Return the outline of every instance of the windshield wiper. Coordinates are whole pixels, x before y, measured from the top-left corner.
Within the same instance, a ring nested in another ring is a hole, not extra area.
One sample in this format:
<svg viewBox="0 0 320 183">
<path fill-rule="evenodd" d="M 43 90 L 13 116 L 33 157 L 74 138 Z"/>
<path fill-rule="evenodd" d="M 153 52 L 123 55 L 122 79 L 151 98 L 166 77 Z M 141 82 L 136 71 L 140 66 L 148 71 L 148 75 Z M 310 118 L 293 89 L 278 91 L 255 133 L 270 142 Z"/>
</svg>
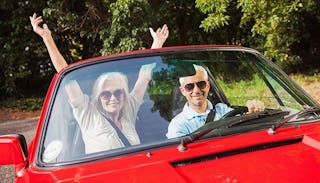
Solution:
<svg viewBox="0 0 320 183">
<path fill-rule="evenodd" d="M 276 110 L 264 110 L 266 111 L 252 113 L 245 116 L 244 117 L 246 118 L 242 118 L 240 115 L 238 118 L 238 120 L 232 121 L 231 122 L 226 124 L 224 127 L 229 128 L 233 126 L 239 125 L 239 124 L 247 122 L 252 120 L 261 119 L 265 117 L 275 116 L 280 115 L 280 114 L 284 116 L 289 114 L 289 112 L 288 111 Z"/>
<path fill-rule="evenodd" d="M 277 129 L 281 127 L 285 124 L 289 122 L 291 120 L 295 118 L 300 117 L 307 114 L 318 112 L 320 112 L 320 107 L 314 107 L 306 106 L 305 109 L 302 110 L 289 116 L 281 121 L 281 122 L 276 125 L 272 125 L 268 130 L 268 133 L 271 134 L 275 134 Z M 320 116 L 316 116 L 319 117 L 320 117 Z"/>
<path fill-rule="evenodd" d="M 187 150 L 187 145 L 199 139 L 207 134 L 213 130 L 221 128 L 229 128 L 236 125 L 247 122 L 252 120 L 259 119 L 270 116 L 274 116 L 276 115 L 283 114 L 284 115 L 289 113 L 287 111 L 275 110 L 277 111 L 271 110 L 264 110 L 266 111 L 248 114 L 241 116 L 237 116 L 229 118 L 222 119 L 215 121 L 212 120 L 209 122 L 206 121 L 206 124 L 194 132 L 186 136 L 182 137 L 179 145 L 178 148 L 179 151 L 183 151 Z M 209 116 L 207 119 L 210 118 Z"/>
</svg>

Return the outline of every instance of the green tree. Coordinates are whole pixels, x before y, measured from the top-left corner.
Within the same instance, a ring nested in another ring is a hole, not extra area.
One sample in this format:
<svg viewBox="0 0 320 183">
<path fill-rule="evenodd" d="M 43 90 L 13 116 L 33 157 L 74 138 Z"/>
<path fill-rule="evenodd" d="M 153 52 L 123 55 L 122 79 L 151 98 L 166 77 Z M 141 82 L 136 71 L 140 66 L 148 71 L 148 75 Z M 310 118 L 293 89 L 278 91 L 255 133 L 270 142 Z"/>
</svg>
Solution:
<svg viewBox="0 0 320 183">
<path fill-rule="evenodd" d="M 49 27 L 60 51 L 69 63 L 96 56 L 151 47 L 152 38 L 149 33 L 148 27 L 158 28 L 165 23 L 169 26 L 170 34 L 165 46 L 199 44 L 231 44 L 248 46 L 261 51 L 288 71 L 300 71 L 310 67 L 315 72 L 319 72 L 320 62 L 313 61 L 320 58 L 320 36 L 318 36 L 320 27 L 320 1 L 316 0 L 273 1 L 269 0 L 240 0 L 236 1 L 226 0 L 177 0 L 173 1 L 165 0 L 82 0 L 78 1 L 70 0 L 57 1 L 53 0 L 42 1 L 2 0 L 0 4 L 0 42 L 1 48 L 0 53 L 1 57 L 0 64 L 0 98 L 17 97 L 43 96 L 55 71 L 43 42 L 39 36 L 33 33 L 28 17 L 35 12 L 44 17 L 44 21 Z"/>
<path fill-rule="evenodd" d="M 46 50 L 41 48 L 40 44 L 32 38 L 31 27 L 27 26 L 29 22 L 28 15 L 38 7 L 44 6 L 41 1 L 32 3 L 28 1 L 17 1 L 3 0 L 0 4 L 0 43 L 1 47 L 0 52 L 1 57 L 0 64 L 0 91 L 1 93 L 0 98 L 5 98 L 9 96 L 19 98 L 27 95 L 34 96 L 41 94 L 43 95 L 43 91 L 48 85 L 44 83 L 48 83 L 41 73 L 40 65 L 45 59 L 43 56 Z M 32 51 L 33 47 L 39 47 L 36 53 Z"/>
<path fill-rule="evenodd" d="M 240 0 L 236 1 L 226 0 L 196 0 L 196 6 L 208 16 L 202 20 L 200 27 L 204 29 L 207 32 L 214 32 L 223 29 L 235 30 L 232 36 L 231 42 L 226 42 L 229 44 L 234 44 L 252 47 L 260 50 L 268 57 L 273 60 L 279 65 L 286 69 L 291 68 L 291 72 L 293 70 L 294 66 L 302 63 L 301 54 L 299 54 L 295 48 L 301 46 L 301 40 L 305 40 L 306 36 L 301 36 L 307 26 L 305 16 L 308 15 L 315 18 L 313 20 L 316 25 L 319 25 L 319 1 L 315 0 L 298 0 L 290 1 L 284 0 L 280 1 L 268 0 Z M 233 29 L 236 24 L 237 29 Z M 242 34 L 247 31 L 249 33 Z"/>
<path fill-rule="evenodd" d="M 156 28 L 162 26 L 165 22 L 170 27 L 170 36 L 166 45 L 175 45 L 196 44 L 212 42 L 218 35 L 204 32 L 199 28 L 200 22 L 205 16 L 195 6 L 195 0 L 189 0 L 164 1 L 156 0 L 121 0 L 111 1 L 107 0 L 101 1 L 79 1 L 65 0 L 63 3 L 50 0 L 47 7 L 44 11 L 45 20 L 56 24 L 52 27 L 54 33 L 62 39 L 69 37 L 73 37 L 73 43 L 69 40 L 69 44 L 74 44 L 74 42 L 80 45 L 82 50 L 75 47 L 74 51 L 83 58 L 87 58 L 101 54 L 103 55 L 139 49 L 150 48 L 152 40 L 148 28 L 151 27 Z M 70 48 L 61 50 L 66 53 Z M 91 52 L 84 52 L 84 50 L 91 50 Z M 66 46 L 63 43 L 62 47 Z"/>
</svg>

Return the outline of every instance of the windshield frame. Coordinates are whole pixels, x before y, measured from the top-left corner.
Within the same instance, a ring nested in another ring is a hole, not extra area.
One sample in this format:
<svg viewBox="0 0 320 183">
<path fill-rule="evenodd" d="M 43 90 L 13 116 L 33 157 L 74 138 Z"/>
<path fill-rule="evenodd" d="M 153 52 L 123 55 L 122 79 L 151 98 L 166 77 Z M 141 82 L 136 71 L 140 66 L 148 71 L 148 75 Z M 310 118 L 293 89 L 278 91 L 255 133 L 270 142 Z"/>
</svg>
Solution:
<svg viewBox="0 0 320 183">
<path fill-rule="evenodd" d="M 179 54 L 196 52 L 201 51 L 236 51 L 247 52 L 255 55 L 270 64 L 272 68 L 277 71 L 279 75 L 284 76 L 280 80 L 286 82 L 282 83 L 286 86 L 290 85 L 297 91 L 301 92 L 301 95 L 295 95 L 297 101 L 302 101 L 304 104 L 312 106 L 320 106 L 317 102 L 313 99 L 298 85 L 272 62 L 271 62 L 259 52 L 255 50 L 248 48 L 243 47 L 223 46 L 208 45 L 204 46 L 194 46 L 178 47 L 166 48 L 154 50 L 150 50 L 136 51 L 127 53 L 119 54 L 108 56 L 98 57 L 78 62 L 69 66 L 61 71 L 61 72 L 55 75 L 56 79 L 52 81 L 51 85 L 52 89 L 51 94 L 49 91 L 46 98 L 50 97 L 47 106 L 44 116 L 44 120 L 43 125 L 41 129 L 39 142 L 36 149 L 36 165 L 43 168 L 48 167 L 52 167 L 69 165 L 83 163 L 103 159 L 122 156 L 135 153 L 139 153 L 155 149 L 164 148 L 179 144 L 180 138 L 170 139 L 166 141 L 158 143 L 151 144 L 141 145 L 135 148 L 127 148 L 123 149 L 115 150 L 111 153 L 105 153 L 102 155 L 85 158 L 76 161 L 57 163 L 52 164 L 43 162 L 41 157 L 42 149 L 45 138 L 45 136 L 53 109 L 53 105 L 57 96 L 58 91 L 62 81 L 67 74 L 81 68 L 106 62 L 115 62 L 127 59 L 131 59 L 143 57 L 161 56 L 171 54 Z M 225 98 L 224 102 L 228 102 L 226 98 L 222 96 L 222 98 Z M 296 92 L 291 91 L 293 95 Z"/>
</svg>

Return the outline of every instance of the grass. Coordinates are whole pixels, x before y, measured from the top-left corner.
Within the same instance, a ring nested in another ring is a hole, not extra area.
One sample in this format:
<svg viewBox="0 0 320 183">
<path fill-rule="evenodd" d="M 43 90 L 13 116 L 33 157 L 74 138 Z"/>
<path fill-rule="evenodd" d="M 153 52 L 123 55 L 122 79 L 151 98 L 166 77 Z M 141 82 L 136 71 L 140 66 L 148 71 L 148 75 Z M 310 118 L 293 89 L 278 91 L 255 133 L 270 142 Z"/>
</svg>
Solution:
<svg viewBox="0 0 320 183">
<path fill-rule="evenodd" d="M 320 103 L 320 73 L 319 73 L 311 76 L 309 76 L 301 74 L 291 74 L 290 77 L 293 80 L 298 84 L 310 95 L 316 100 Z"/>
<path fill-rule="evenodd" d="M 227 97 L 230 103 L 234 105 L 245 105 L 247 100 L 257 99 L 263 101 L 265 105 L 271 107 L 276 108 L 280 107 L 278 103 L 275 99 L 263 80 L 259 79 L 258 75 L 254 75 L 254 77 L 250 80 L 243 80 L 235 82 L 229 83 L 224 83 L 223 81 L 217 80 L 217 81 Z M 296 74 L 294 75 L 290 75 L 291 79 L 292 79 L 297 83 L 308 93 L 315 99 L 319 102 L 320 100 L 320 78 L 318 75 L 308 76 L 300 74 Z M 271 82 L 274 88 L 278 88 L 278 93 L 281 97 L 286 106 L 293 108 L 299 109 L 300 105 L 297 105 L 297 103 L 285 90 L 281 89 L 280 85 L 276 84 L 275 82 Z"/>
<path fill-rule="evenodd" d="M 259 96 L 263 97 L 265 93 L 265 86 L 263 82 L 256 78 L 249 82 L 243 81 L 233 84 L 222 84 L 222 82 L 219 82 L 222 88 L 226 93 L 227 96 L 247 96 L 248 98 L 236 98 L 231 99 L 233 103 L 241 104 L 245 104 L 245 101 L 251 96 Z M 315 74 L 311 76 L 300 74 L 291 74 L 290 77 L 315 99 L 320 103 L 320 74 Z M 39 98 L 30 98 L 12 99 L 0 100 L 0 108 L 14 108 L 25 111 L 33 111 L 40 110 L 42 106 L 44 98 L 37 97 Z"/>
<path fill-rule="evenodd" d="M 230 102 L 234 104 L 245 105 L 246 101 L 251 97 L 262 96 L 268 90 L 266 90 L 264 82 L 255 75 L 254 79 L 250 80 L 251 81 L 244 80 L 238 81 L 240 82 L 225 83 L 222 81 L 217 80 L 217 81 L 222 89 L 225 93 Z"/>
<path fill-rule="evenodd" d="M 43 102 L 43 98 L 28 98 L 14 99 L 10 98 L 12 99 L 8 99 L 0 101 L 0 108 L 15 108 L 24 111 L 33 111 L 40 110 L 42 106 Z"/>
</svg>

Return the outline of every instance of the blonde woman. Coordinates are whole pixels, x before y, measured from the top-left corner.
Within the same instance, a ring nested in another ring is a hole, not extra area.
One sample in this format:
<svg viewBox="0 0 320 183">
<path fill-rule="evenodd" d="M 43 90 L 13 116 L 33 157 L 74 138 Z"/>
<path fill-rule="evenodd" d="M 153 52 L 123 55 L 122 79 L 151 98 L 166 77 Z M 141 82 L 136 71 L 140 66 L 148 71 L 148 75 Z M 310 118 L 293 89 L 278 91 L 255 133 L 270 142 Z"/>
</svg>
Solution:
<svg viewBox="0 0 320 183">
<path fill-rule="evenodd" d="M 132 145 L 139 144 L 140 140 L 135 128 L 135 120 L 140 106 L 143 101 L 143 97 L 151 77 L 152 70 L 155 66 L 155 64 L 144 65 L 140 68 L 139 75 L 134 87 L 130 93 L 128 89 L 128 79 L 124 74 L 117 72 L 104 73 L 95 81 L 91 98 L 83 93 L 79 85 L 76 81 L 71 81 L 66 87 L 66 91 L 68 96 L 69 102 L 72 107 L 74 116 L 79 124 L 85 145 L 85 149 L 86 153 L 92 153 Z M 67 66 L 67 63 L 59 51 L 51 35 L 51 32 L 45 23 L 42 28 L 39 24 L 43 22 L 42 17 L 35 14 L 29 17 L 35 33 L 42 37 L 50 56 L 52 62 L 57 72 Z M 150 32 L 153 38 L 153 43 L 151 48 L 161 48 L 169 34 L 168 27 L 165 25 L 155 31 L 150 27 Z"/>
</svg>

